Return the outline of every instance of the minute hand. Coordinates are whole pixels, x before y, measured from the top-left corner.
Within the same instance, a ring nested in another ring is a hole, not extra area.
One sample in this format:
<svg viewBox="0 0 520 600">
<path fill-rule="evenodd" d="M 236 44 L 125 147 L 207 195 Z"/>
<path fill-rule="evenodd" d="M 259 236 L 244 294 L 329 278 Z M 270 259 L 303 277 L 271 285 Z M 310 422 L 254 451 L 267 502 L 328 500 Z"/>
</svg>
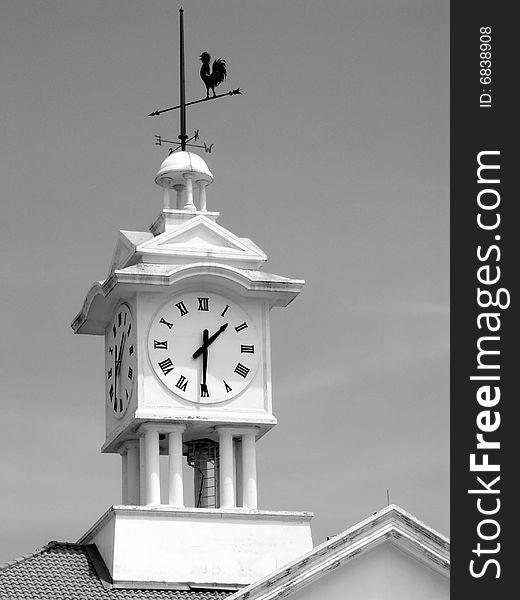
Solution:
<svg viewBox="0 0 520 600">
<path fill-rule="evenodd" d="M 223 331 L 228 327 L 228 323 L 223 324 L 213 335 L 209 337 L 207 341 L 200 346 L 192 355 L 194 359 L 198 358 L 203 351 L 208 348 Z"/>
</svg>

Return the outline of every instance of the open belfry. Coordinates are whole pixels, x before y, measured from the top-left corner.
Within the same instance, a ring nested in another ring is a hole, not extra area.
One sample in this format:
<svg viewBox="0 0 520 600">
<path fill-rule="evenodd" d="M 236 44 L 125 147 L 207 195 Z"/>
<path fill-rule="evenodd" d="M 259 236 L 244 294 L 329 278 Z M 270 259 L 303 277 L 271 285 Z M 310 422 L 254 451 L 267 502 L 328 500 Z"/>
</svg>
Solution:
<svg viewBox="0 0 520 600">
<path fill-rule="evenodd" d="M 218 57 L 210 70 L 210 54 L 202 52 L 200 74 L 207 88 L 207 98 L 185 102 L 183 13 L 180 9 L 180 105 L 151 113 L 150 117 L 179 109 L 180 131 L 177 143 L 158 138 L 158 144 L 170 144 L 170 151 L 155 175 L 158 216 L 147 231 L 120 231 L 105 280 L 93 282 L 72 325 L 75 334 L 100 336 L 104 341 L 104 398 L 106 433 L 101 452 L 121 455 L 121 502 L 107 509 L 76 542 L 51 542 L 39 550 L 0 567 L 0 599 L 23 600 L 173 599 L 178 600 L 275 600 L 295 593 L 298 600 L 312 600 L 318 592 L 328 600 L 344 597 L 365 600 L 446 600 L 449 596 L 449 540 L 392 503 L 362 521 L 313 548 L 310 523 L 313 513 L 271 510 L 258 504 L 257 444 L 276 424 L 276 401 L 295 402 L 294 398 L 273 399 L 271 380 L 270 309 L 287 307 L 301 291 L 305 281 L 269 273 L 264 268 L 267 256 L 252 240 L 236 235 L 218 223 L 220 215 L 211 198 L 212 171 L 194 148 L 211 149 L 186 134 L 186 106 L 242 93 L 239 88 L 218 95 L 214 90 L 226 77 L 226 61 Z M 341 513 L 341 504 L 332 507 Z"/>
</svg>

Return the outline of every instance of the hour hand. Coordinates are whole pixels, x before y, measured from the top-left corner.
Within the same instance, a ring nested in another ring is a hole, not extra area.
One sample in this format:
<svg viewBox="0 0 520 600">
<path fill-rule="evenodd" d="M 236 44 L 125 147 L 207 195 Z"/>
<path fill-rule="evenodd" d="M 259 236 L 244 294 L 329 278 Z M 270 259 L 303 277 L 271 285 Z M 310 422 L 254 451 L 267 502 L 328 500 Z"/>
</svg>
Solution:
<svg viewBox="0 0 520 600">
<path fill-rule="evenodd" d="M 225 323 L 211 336 L 194 352 L 193 357 L 195 359 L 214 342 L 217 337 L 228 327 L 228 323 Z"/>
</svg>

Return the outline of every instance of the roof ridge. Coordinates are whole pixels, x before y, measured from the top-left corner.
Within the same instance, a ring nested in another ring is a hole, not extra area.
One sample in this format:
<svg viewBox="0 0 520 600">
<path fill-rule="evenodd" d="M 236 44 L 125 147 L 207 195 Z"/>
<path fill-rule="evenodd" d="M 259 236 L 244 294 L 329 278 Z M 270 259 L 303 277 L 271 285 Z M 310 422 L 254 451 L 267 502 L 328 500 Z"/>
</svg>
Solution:
<svg viewBox="0 0 520 600">
<path fill-rule="evenodd" d="M 86 545 L 73 542 L 62 542 L 54 540 L 50 540 L 47 544 L 40 548 L 30 553 L 21 556 L 12 560 L 6 562 L 0 565 L 0 573 L 8 570 L 12 567 L 21 563 L 25 561 L 36 557 L 58 546 L 75 547 L 81 548 Z"/>
</svg>

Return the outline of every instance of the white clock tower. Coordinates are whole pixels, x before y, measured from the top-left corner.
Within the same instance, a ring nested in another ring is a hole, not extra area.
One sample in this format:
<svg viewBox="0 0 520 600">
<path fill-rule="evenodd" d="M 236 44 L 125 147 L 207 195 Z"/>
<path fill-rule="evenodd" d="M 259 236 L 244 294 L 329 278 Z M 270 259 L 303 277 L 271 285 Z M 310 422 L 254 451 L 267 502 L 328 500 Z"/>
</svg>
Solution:
<svg viewBox="0 0 520 600">
<path fill-rule="evenodd" d="M 105 340 L 106 440 L 101 451 L 122 454 L 122 505 L 112 506 L 79 541 L 96 544 L 116 587 L 206 587 L 236 588 L 250 583 L 311 550 L 310 513 L 259 510 L 257 504 L 256 442 L 277 423 L 272 410 L 269 315 L 272 307 L 289 305 L 305 282 L 260 271 L 267 257 L 250 239 L 239 237 L 217 224 L 219 213 L 207 209 L 206 188 L 214 179 L 204 160 L 192 152 L 173 152 L 162 164 L 154 180 L 163 190 L 163 210 L 148 232 L 121 231 L 106 280 L 94 283 L 72 325 L 75 333 L 101 335 Z M 167 457 L 167 468 L 161 473 L 161 456 Z M 185 486 L 186 473 L 192 473 L 192 482 Z M 186 488 L 193 489 L 193 497 L 188 501 Z"/>
</svg>

